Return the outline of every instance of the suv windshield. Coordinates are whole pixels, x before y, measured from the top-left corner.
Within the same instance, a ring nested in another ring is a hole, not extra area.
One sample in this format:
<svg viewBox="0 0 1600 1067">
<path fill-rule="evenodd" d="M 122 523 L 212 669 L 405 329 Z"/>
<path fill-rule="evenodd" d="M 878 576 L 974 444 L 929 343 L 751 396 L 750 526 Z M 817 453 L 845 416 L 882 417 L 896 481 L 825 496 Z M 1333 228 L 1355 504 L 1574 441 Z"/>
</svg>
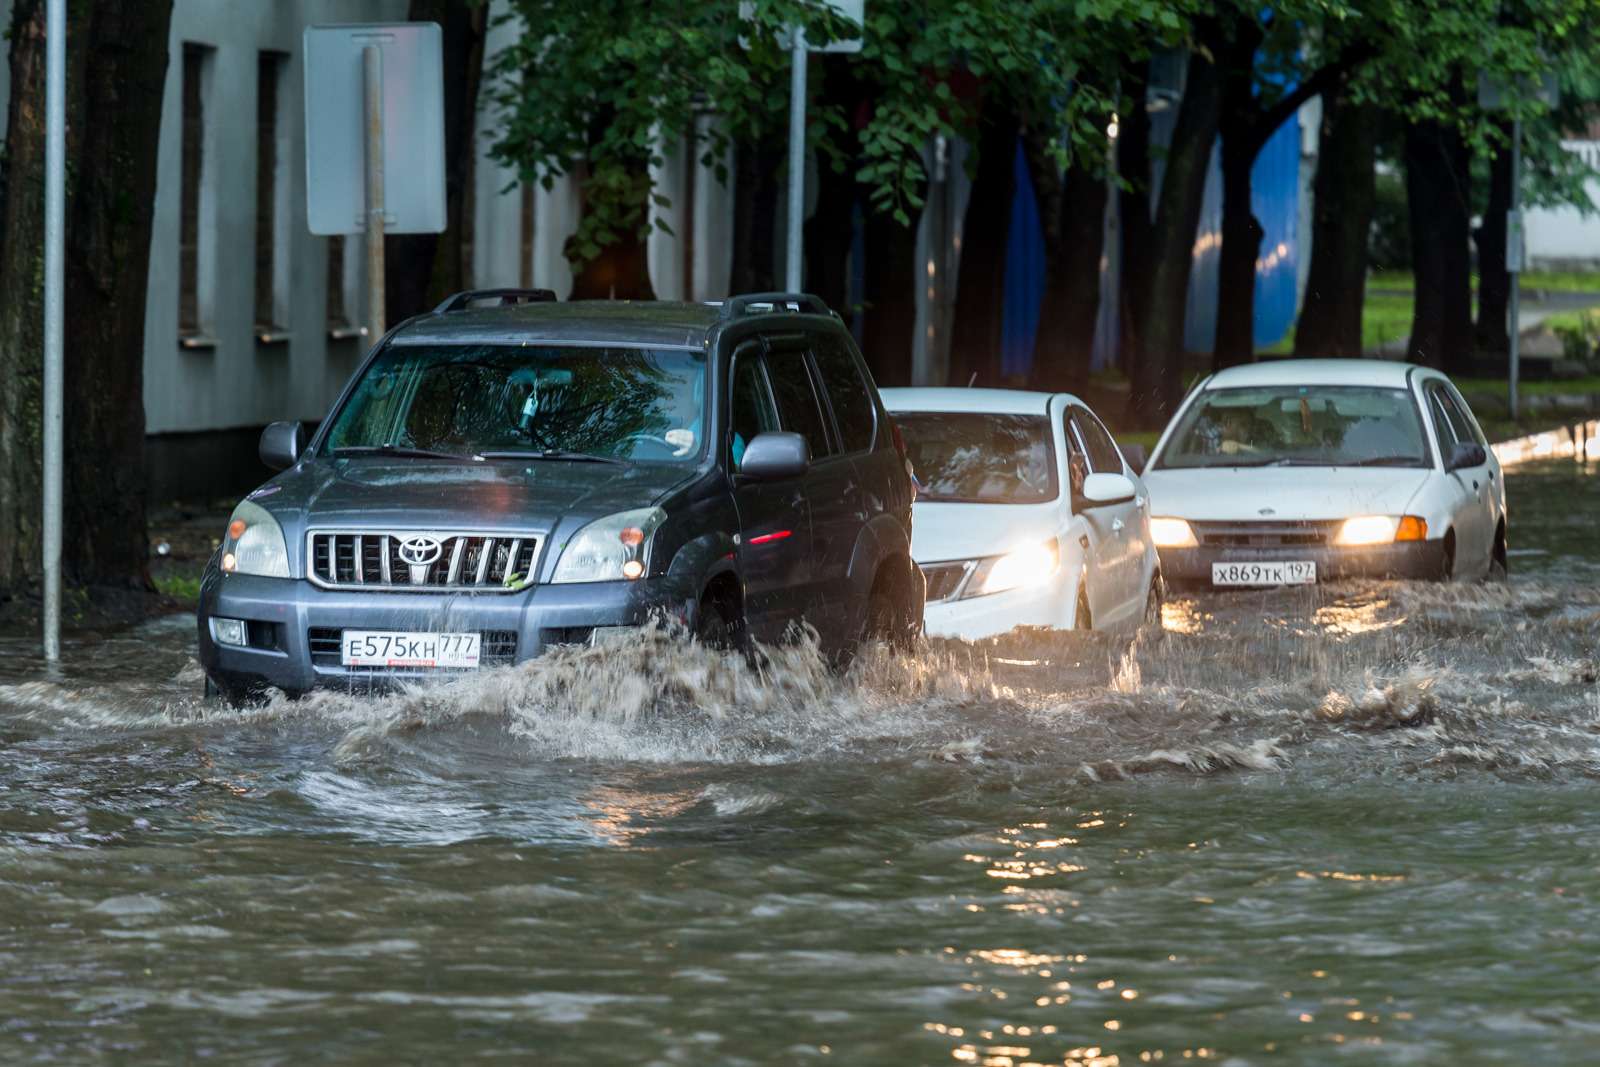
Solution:
<svg viewBox="0 0 1600 1067">
<path fill-rule="evenodd" d="M 1408 389 L 1346 386 L 1277 386 L 1271 387 L 1221 389 L 1205 392 L 1187 409 L 1154 466 L 1158 468 L 1185 468 L 1263 466 L 1368 466 L 1427 467 L 1427 450 L 1418 410 Z"/>
<path fill-rule="evenodd" d="M 1008 414 L 903 412 L 893 416 L 905 439 L 918 486 L 919 501 L 1015 504 L 1040 503 L 1055 499 L 1059 491 L 1048 417 Z"/>
<path fill-rule="evenodd" d="M 376 357 L 337 416 L 323 451 L 329 454 L 364 452 L 429 453 L 466 458 L 501 453 L 676 462 L 693 462 L 703 454 L 706 356 L 695 350 L 489 344 L 485 345 L 391 345 Z"/>
</svg>

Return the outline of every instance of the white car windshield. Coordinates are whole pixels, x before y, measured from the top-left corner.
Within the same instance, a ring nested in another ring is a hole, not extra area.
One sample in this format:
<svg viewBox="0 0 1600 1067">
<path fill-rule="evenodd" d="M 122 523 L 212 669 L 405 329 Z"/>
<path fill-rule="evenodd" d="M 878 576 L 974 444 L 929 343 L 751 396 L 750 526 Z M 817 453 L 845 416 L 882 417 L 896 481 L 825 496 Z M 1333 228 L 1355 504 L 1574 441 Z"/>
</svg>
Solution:
<svg viewBox="0 0 1600 1067">
<path fill-rule="evenodd" d="M 1014 504 L 1043 503 L 1058 496 L 1055 456 L 1047 416 L 954 412 L 894 413 L 908 448 L 921 501 Z"/>
<path fill-rule="evenodd" d="M 1366 466 L 1427 467 L 1428 453 L 1418 409 L 1409 390 L 1358 386 L 1276 386 L 1209 390 L 1198 396 L 1185 412 L 1153 465 L 1157 469 L 1262 466 Z"/>
<path fill-rule="evenodd" d="M 325 447 L 330 454 L 435 454 L 451 457 L 537 455 L 622 461 L 693 462 L 703 454 L 706 354 L 691 350 L 495 344 L 390 346 L 376 357 L 335 419 Z"/>
</svg>

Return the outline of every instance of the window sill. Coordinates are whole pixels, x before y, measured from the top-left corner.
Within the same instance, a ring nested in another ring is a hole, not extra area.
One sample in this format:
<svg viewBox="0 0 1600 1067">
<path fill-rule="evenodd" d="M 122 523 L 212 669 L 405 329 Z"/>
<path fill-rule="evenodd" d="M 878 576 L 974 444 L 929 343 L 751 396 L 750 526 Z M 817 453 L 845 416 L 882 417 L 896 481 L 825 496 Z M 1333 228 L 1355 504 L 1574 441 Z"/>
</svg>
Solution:
<svg viewBox="0 0 1600 1067">
<path fill-rule="evenodd" d="M 328 328 L 328 338 L 332 340 L 346 340 L 365 337 L 369 334 L 367 328 L 351 326 L 337 326 Z"/>
<path fill-rule="evenodd" d="M 280 330 L 275 327 L 267 327 L 257 326 L 255 330 L 255 339 L 258 344 L 272 346 L 288 344 L 292 340 L 289 332 Z"/>
<path fill-rule="evenodd" d="M 178 341 L 179 348 L 187 350 L 215 350 L 218 346 L 218 339 L 214 336 L 199 334 L 180 334 Z"/>
</svg>

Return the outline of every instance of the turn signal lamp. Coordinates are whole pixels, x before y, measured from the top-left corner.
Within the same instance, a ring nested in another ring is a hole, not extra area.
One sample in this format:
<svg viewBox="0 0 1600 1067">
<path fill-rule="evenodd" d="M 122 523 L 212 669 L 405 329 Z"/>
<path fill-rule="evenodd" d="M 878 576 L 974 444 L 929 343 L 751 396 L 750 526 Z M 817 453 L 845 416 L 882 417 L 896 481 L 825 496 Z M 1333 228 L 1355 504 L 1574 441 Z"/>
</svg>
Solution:
<svg viewBox="0 0 1600 1067">
<path fill-rule="evenodd" d="M 1401 518 L 1395 537 L 1395 541 L 1421 541 L 1427 539 L 1427 524 L 1425 520 L 1417 516 L 1406 515 Z"/>
<path fill-rule="evenodd" d="M 1150 529 L 1152 540 L 1157 547 L 1170 548 L 1195 547 L 1197 542 L 1191 527 L 1187 521 L 1180 518 L 1158 517 L 1150 519 Z"/>
</svg>

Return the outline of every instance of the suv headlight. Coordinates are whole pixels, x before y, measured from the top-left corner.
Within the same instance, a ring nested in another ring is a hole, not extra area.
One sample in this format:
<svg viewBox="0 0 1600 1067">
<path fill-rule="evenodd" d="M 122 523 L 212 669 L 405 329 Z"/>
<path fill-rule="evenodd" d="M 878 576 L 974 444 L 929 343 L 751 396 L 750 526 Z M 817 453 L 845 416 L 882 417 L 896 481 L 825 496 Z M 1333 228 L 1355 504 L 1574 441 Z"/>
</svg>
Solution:
<svg viewBox="0 0 1600 1067">
<path fill-rule="evenodd" d="M 233 512 L 222 547 L 220 567 L 226 573 L 282 578 L 290 578 L 285 539 L 280 524 L 266 509 L 247 500 L 240 503 Z"/>
<path fill-rule="evenodd" d="M 553 583 L 568 583 L 639 579 L 647 573 L 653 534 L 665 520 L 666 514 L 661 508 L 653 507 L 622 512 L 596 520 L 580 530 L 565 547 L 552 579 Z"/>
</svg>

